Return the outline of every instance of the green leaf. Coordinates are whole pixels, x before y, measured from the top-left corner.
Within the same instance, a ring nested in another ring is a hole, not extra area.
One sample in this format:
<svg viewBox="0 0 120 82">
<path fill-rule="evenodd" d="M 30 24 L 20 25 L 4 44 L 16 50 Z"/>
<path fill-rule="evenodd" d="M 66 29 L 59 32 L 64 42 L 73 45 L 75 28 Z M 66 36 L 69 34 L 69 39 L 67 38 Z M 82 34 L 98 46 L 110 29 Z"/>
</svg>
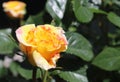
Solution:
<svg viewBox="0 0 120 82">
<path fill-rule="evenodd" d="M 26 24 L 35 24 L 34 20 L 33 20 L 32 16 L 29 16 L 25 23 Z"/>
<path fill-rule="evenodd" d="M 0 78 L 5 76 L 6 74 L 7 76 L 7 69 L 3 66 L 3 62 L 4 61 L 0 60 Z"/>
<path fill-rule="evenodd" d="M 48 12 L 53 18 L 58 19 L 62 19 L 64 15 L 66 5 L 67 1 L 68 0 L 48 0 L 46 4 L 46 8 Z"/>
<path fill-rule="evenodd" d="M 115 48 L 108 47 L 106 48 L 94 59 L 92 63 L 96 66 L 97 66 L 105 70 L 111 71 L 118 70 L 120 69 L 120 62 L 119 64 L 120 60 L 120 51 Z"/>
<path fill-rule="evenodd" d="M 91 21 L 93 17 L 93 13 L 92 12 L 87 6 L 83 6 L 84 4 L 88 4 L 88 0 L 74 0 L 73 3 L 73 8 L 75 15 L 75 16 L 79 22 L 86 23 L 90 22 Z"/>
<path fill-rule="evenodd" d="M 114 12 L 110 12 L 110 14 L 109 12 L 107 17 L 109 21 L 120 28 L 120 16 L 116 15 Z"/>
<path fill-rule="evenodd" d="M 18 69 L 17 69 L 19 65 L 15 62 L 12 62 L 9 69 L 10 69 L 10 70 L 14 76 L 17 76 L 18 74 Z"/>
<path fill-rule="evenodd" d="M 110 82 L 110 79 L 104 79 L 103 82 Z"/>
<path fill-rule="evenodd" d="M 91 6 L 91 4 L 89 0 L 73 0 L 73 8 L 75 11 L 80 7 L 78 6 L 82 6 L 90 8 Z M 92 6 L 93 8 L 93 5 Z"/>
<path fill-rule="evenodd" d="M 28 80 L 31 79 L 32 79 L 32 70 L 23 68 L 19 66 L 18 69 L 18 73 L 23 77 Z M 40 70 L 37 70 L 37 73 L 36 78 L 40 78 L 41 77 L 41 73 Z"/>
<path fill-rule="evenodd" d="M 81 58 L 86 61 L 90 61 L 93 57 L 92 47 L 90 43 L 89 43 L 87 39 L 86 39 L 81 35 L 77 33 L 68 32 L 67 34 L 66 32 L 66 34 L 68 41 L 68 48 L 66 52 L 69 53 L 73 54 Z"/>
<path fill-rule="evenodd" d="M 32 77 L 32 70 L 26 69 L 23 68 L 19 66 L 18 69 L 18 73 L 23 77 L 28 80 L 29 79 L 33 78 Z"/>
<path fill-rule="evenodd" d="M 35 25 L 43 24 L 43 16 L 44 12 L 42 12 L 38 13 L 39 14 L 29 16 L 25 23 L 26 24 L 37 24 Z"/>
<path fill-rule="evenodd" d="M 80 69 L 73 71 L 76 73 L 78 73 L 85 76 L 87 75 L 88 66 L 86 65 L 83 66 L 79 68 Z"/>
<path fill-rule="evenodd" d="M 74 0 L 73 3 L 73 9 L 75 13 L 78 9 L 80 5 L 81 6 L 80 0 Z"/>
<path fill-rule="evenodd" d="M 68 82 L 88 82 L 87 78 L 85 78 L 87 77 L 73 72 L 62 72 L 62 70 L 59 74 L 60 77 Z"/>
<path fill-rule="evenodd" d="M 107 12 L 104 11 L 99 9 L 94 8 L 90 8 L 90 10 L 94 13 L 100 14 L 104 14 L 107 15 Z"/>
<path fill-rule="evenodd" d="M 0 30 L 0 54 L 12 54 L 14 49 L 18 47 L 17 46 L 15 42 L 11 36 L 10 37 L 9 30 L 7 29 L 3 29 L 5 30 Z"/>
<path fill-rule="evenodd" d="M 79 21 L 83 23 L 87 23 L 91 21 L 93 17 L 93 13 L 91 12 L 89 8 L 81 6 L 78 7 L 80 8 L 74 9 L 77 11 L 74 12 L 76 17 L 78 20 Z"/>
<path fill-rule="evenodd" d="M 0 33 L 10 34 L 12 30 L 13 29 L 8 28 L 6 29 L 0 29 Z"/>
</svg>

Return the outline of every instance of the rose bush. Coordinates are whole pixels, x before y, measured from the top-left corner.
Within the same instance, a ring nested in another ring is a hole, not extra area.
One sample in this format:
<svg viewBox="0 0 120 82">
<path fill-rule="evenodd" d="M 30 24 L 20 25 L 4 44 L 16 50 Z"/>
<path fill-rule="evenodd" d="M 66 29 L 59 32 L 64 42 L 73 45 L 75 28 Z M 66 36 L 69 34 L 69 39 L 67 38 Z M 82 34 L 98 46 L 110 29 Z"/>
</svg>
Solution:
<svg viewBox="0 0 120 82">
<path fill-rule="evenodd" d="M 60 59 L 60 52 L 65 51 L 67 48 L 67 43 L 68 45 L 66 38 L 64 34 L 64 31 L 59 27 L 55 27 L 51 25 L 45 24 L 47 25 L 38 25 L 36 28 L 34 24 L 28 24 L 30 25 L 26 25 L 22 26 L 16 30 L 16 34 L 17 38 L 20 43 L 21 44 L 19 44 L 22 51 L 27 55 L 28 59 L 32 65 L 40 67 L 43 69 L 47 70 L 51 68 L 55 68 L 56 66 L 56 61 L 59 57 Z"/>
</svg>

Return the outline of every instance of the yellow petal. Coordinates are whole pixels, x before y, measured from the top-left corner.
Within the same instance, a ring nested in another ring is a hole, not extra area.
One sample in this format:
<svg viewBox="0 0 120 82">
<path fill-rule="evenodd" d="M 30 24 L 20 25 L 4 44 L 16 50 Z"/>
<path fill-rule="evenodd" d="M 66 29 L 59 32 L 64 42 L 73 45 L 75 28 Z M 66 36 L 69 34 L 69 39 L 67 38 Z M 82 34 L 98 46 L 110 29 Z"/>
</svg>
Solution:
<svg viewBox="0 0 120 82">
<path fill-rule="evenodd" d="M 35 25 L 33 24 L 28 24 L 30 25 L 26 25 L 22 26 L 16 30 L 16 35 L 19 42 L 27 46 L 34 46 L 30 44 L 29 45 L 26 41 L 26 37 L 28 36 L 29 31 L 35 28 Z"/>
<path fill-rule="evenodd" d="M 9 2 L 5 2 L 3 3 L 3 7 L 4 7 L 8 10 L 9 10 L 12 9 L 10 10 L 17 9 L 24 9 L 26 5 L 24 2 L 18 1 L 7 1 Z"/>
<path fill-rule="evenodd" d="M 42 55 L 36 51 L 34 51 L 32 57 L 33 55 L 33 60 L 35 61 L 36 65 L 37 66 L 45 70 L 52 69 L 50 68 L 55 68 L 57 66 L 55 64 L 57 59 L 60 58 L 58 56 L 54 56 L 52 59 L 52 62 L 49 63 L 43 56 L 42 58 Z"/>
<path fill-rule="evenodd" d="M 23 15 L 27 12 L 25 10 L 26 4 L 24 2 L 18 1 L 7 1 L 9 2 L 5 2 L 4 1 L 3 6 L 5 12 L 11 12 L 9 13 L 15 17 L 18 17 L 19 15 Z"/>
</svg>

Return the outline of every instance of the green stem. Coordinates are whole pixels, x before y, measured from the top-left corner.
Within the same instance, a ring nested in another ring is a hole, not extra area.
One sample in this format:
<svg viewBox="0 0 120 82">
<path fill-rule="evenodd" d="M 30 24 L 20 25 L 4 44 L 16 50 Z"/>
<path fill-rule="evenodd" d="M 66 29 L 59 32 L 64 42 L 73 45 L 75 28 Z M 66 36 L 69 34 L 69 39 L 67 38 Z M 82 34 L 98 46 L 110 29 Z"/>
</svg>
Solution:
<svg viewBox="0 0 120 82">
<path fill-rule="evenodd" d="M 48 71 L 45 71 L 43 79 L 43 82 L 47 82 Z"/>
<path fill-rule="evenodd" d="M 32 78 L 33 82 L 36 82 L 37 81 L 36 77 L 37 69 L 35 66 L 33 69 Z"/>
</svg>

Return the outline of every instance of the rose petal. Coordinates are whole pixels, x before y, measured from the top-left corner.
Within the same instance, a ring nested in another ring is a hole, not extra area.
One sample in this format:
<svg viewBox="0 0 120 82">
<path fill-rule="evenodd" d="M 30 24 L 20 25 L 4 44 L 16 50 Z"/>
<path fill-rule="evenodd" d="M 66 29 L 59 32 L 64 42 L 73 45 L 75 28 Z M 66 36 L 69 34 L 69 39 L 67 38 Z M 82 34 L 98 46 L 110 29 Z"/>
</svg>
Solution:
<svg viewBox="0 0 120 82">
<path fill-rule="evenodd" d="M 46 61 L 47 60 L 43 57 L 42 56 L 41 54 L 36 51 L 34 51 L 32 57 L 33 55 L 33 59 L 38 67 L 42 67 L 40 68 L 47 70 L 53 68 L 57 67 L 56 66 L 55 64 L 57 59 L 59 58 L 59 55 L 57 55 L 52 58 L 52 62 L 48 63 L 50 62 Z"/>
<path fill-rule="evenodd" d="M 10 12 L 12 16 L 13 15 L 14 17 L 18 17 L 19 15 L 23 15 L 27 12 L 25 10 L 26 4 L 24 2 L 18 1 L 7 1 L 9 2 L 5 2 L 4 1 L 3 6 L 5 12 Z"/>
<path fill-rule="evenodd" d="M 34 46 L 30 44 L 29 45 L 26 41 L 26 38 L 28 34 L 28 33 L 30 30 L 35 28 L 35 25 L 33 24 L 28 24 L 30 25 L 26 25 L 22 26 L 16 30 L 16 35 L 19 42 L 27 46 Z"/>
</svg>

